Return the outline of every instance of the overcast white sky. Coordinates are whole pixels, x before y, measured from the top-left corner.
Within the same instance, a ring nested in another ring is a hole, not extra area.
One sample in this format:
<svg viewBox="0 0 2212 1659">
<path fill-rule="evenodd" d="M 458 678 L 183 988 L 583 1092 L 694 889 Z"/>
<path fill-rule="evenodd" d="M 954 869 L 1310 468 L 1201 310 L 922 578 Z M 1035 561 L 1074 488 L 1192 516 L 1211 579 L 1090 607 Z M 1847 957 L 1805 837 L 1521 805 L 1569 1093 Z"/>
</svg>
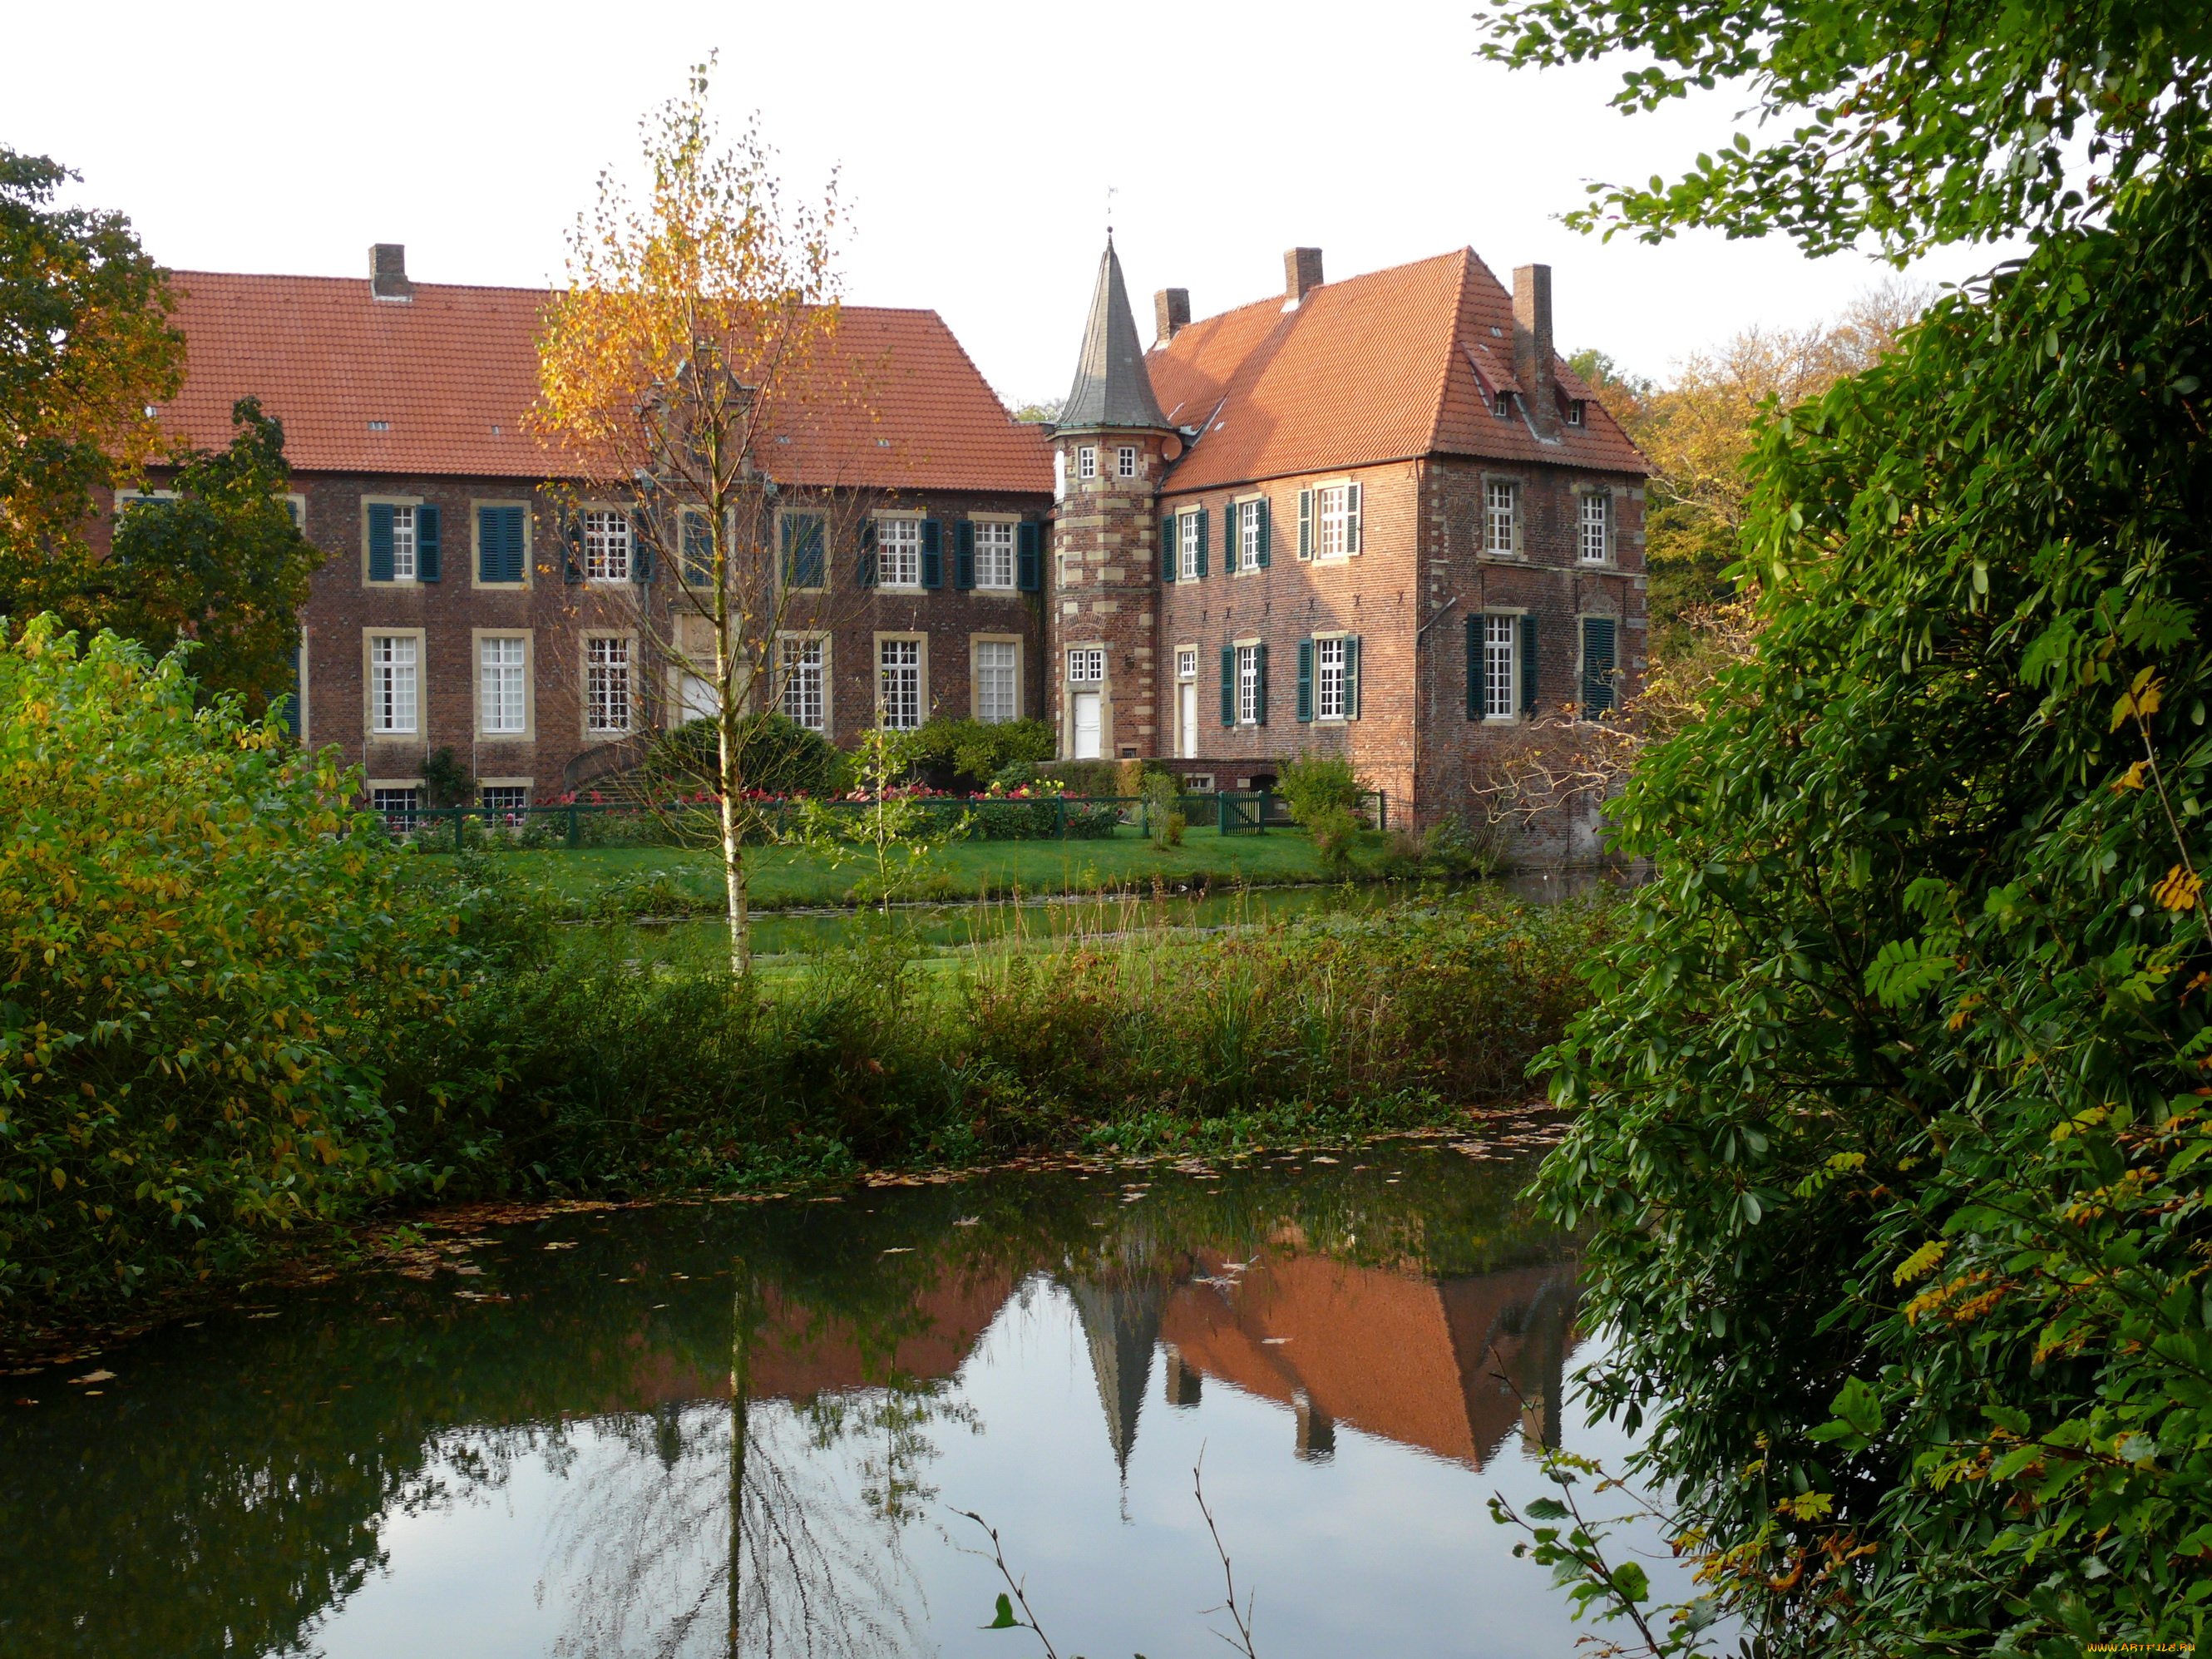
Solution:
<svg viewBox="0 0 2212 1659">
<path fill-rule="evenodd" d="M 387 0 L 371 5 L 130 3 L 16 9 L 8 26 L 16 65 L 0 106 L 0 143 L 58 159 L 83 174 L 79 199 L 127 212 L 155 258 L 175 268 L 349 276 L 364 274 L 371 241 L 403 241 L 418 281 L 544 284 L 601 167 L 635 157 L 640 114 L 681 89 L 686 65 L 720 49 L 718 106 L 731 127 L 757 109 L 794 189 L 811 191 L 839 165 L 854 217 L 845 265 L 852 300 L 941 312 L 1000 393 L 1014 402 L 1061 393 L 1071 374 L 1113 186 L 1115 234 L 1146 337 L 1155 288 L 1187 286 L 1199 317 L 1280 290 L 1282 249 L 1317 244 L 1336 279 L 1470 244 L 1501 277 L 1528 261 L 1553 264 L 1560 347 L 1596 346 L 1647 374 L 1750 323 L 1796 324 L 1831 314 L 1887 270 L 1869 259 L 1802 260 L 1786 243 L 1687 237 L 1658 249 L 1572 235 L 1556 222 L 1589 178 L 1645 177 L 1726 140 L 1746 97 L 1726 91 L 1661 115 L 1621 118 L 1604 107 L 1620 67 L 1515 76 L 1474 58 L 1473 0 L 1186 0 L 1182 5 L 1048 5 L 949 0 L 935 3 L 483 3 L 481 0 Z M 1929 282 L 1961 279 L 2000 257 L 1987 248 L 1944 252 L 1914 274 Z"/>
</svg>

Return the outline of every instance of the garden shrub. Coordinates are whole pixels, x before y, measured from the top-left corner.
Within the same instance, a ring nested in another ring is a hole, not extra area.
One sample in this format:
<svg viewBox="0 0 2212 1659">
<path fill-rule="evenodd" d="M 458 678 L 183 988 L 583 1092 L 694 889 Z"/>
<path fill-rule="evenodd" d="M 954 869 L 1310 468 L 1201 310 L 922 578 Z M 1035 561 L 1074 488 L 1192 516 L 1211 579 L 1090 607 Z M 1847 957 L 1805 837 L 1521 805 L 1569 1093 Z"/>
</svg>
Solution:
<svg viewBox="0 0 2212 1659">
<path fill-rule="evenodd" d="M 0 646 L 0 1293 L 28 1289 L 52 1300 L 125 1292 L 170 1276 L 237 1263 L 269 1230 L 340 1216 L 364 1199 L 428 1181 L 393 1155 L 395 1125 L 380 1084 L 414 1024 L 441 1018 L 457 988 L 436 928 L 396 881 L 401 860 L 372 820 L 349 821 L 341 809 L 357 781 L 293 747 L 279 720 L 250 723 L 230 698 L 199 712 L 180 653 L 155 662 L 138 647 L 103 633 L 82 648 L 44 618 Z"/>
<path fill-rule="evenodd" d="M 801 726 L 779 711 L 770 711 L 750 719 L 739 754 L 738 775 L 747 793 L 774 796 L 819 795 L 836 793 L 845 787 L 846 765 L 841 752 L 823 735 Z M 682 724 L 656 738 L 639 773 L 659 794 L 687 795 L 716 791 L 720 776 L 718 724 L 703 716 Z"/>
<path fill-rule="evenodd" d="M 987 723 L 966 717 L 938 716 L 926 722 L 919 730 L 922 769 L 934 787 L 981 793 L 1011 767 L 1033 767 L 1053 759 L 1057 749 L 1057 736 L 1050 722 L 1031 719 Z"/>
</svg>

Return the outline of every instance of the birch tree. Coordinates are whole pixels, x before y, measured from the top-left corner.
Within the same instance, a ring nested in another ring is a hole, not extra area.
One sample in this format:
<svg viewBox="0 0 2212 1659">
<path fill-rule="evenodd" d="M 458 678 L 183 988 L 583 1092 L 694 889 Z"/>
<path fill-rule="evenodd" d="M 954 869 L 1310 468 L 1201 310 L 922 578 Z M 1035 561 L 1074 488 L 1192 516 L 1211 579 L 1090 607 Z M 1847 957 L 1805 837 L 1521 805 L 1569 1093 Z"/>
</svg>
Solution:
<svg viewBox="0 0 2212 1659">
<path fill-rule="evenodd" d="M 807 672 L 806 645 L 833 632 L 835 592 L 853 603 L 852 585 L 831 581 L 831 563 L 866 519 L 860 495 L 839 476 L 839 456 L 870 439 L 866 389 L 838 342 L 842 285 L 834 255 L 842 216 L 834 174 L 818 202 L 787 201 L 757 119 L 726 145 L 708 110 L 711 61 L 692 70 L 686 90 L 642 122 L 644 183 L 636 195 L 609 172 L 571 234 L 566 288 L 551 302 L 540 342 L 540 395 L 532 422 L 568 483 L 562 557 L 583 620 L 619 624 L 632 642 L 623 665 L 624 719 L 640 727 L 673 710 L 712 720 L 716 741 L 701 771 L 714 804 L 732 973 L 749 970 L 746 742 L 781 705 L 794 677 Z"/>
</svg>

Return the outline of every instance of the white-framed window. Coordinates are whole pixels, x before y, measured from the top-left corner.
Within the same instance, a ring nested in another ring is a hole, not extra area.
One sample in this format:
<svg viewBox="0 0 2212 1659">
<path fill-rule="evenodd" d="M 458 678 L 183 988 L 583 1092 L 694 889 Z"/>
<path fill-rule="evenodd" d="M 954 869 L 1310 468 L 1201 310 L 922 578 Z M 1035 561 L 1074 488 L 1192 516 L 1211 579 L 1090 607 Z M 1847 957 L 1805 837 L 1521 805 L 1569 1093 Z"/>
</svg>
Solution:
<svg viewBox="0 0 2212 1659">
<path fill-rule="evenodd" d="M 632 729 L 632 655 L 630 641 L 624 637 L 597 636 L 586 641 L 586 728 L 595 733 L 624 733 Z"/>
<path fill-rule="evenodd" d="M 1195 580 L 1199 574 L 1199 563 L 1203 545 L 1202 520 L 1199 514 L 1194 512 L 1179 514 L 1176 520 L 1178 550 L 1177 574 L 1180 580 Z"/>
<path fill-rule="evenodd" d="M 396 506 L 392 508 L 392 580 L 415 580 L 418 575 L 416 509 L 411 506 Z"/>
<path fill-rule="evenodd" d="M 817 732 L 824 731 L 826 713 L 824 647 L 823 641 L 787 639 L 781 641 L 781 667 L 782 678 L 781 712 L 799 726 Z"/>
<path fill-rule="evenodd" d="M 1519 485 L 1515 482 L 1493 480 L 1487 483 L 1486 493 L 1485 550 L 1492 553 L 1512 553 L 1515 550 L 1515 532 L 1518 514 Z"/>
<path fill-rule="evenodd" d="M 1100 647 L 1069 648 L 1067 654 L 1067 678 L 1072 684 L 1103 684 L 1105 652 Z"/>
<path fill-rule="evenodd" d="M 413 830 L 420 800 L 420 790 L 415 787 L 374 788 L 370 793 L 372 809 L 384 817 L 389 828 L 395 832 L 405 833 Z"/>
<path fill-rule="evenodd" d="M 919 587 L 921 581 L 921 556 L 923 544 L 923 521 L 917 518 L 884 518 L 875 521 L 878 586 Z"/>
<path fill-rule="evenodd" d="M 1129 479 L 1139 477 L 1138 448 L 1133 446 L 1118 447 L 1116 453 L 1115 475 L 1118 478 Z"/>
<path fill-rule="evenodd" d="M 483 786 L 479 793 L 479 805 L 487 814 L 497 814 L 516 823 L 521 823 L 530 804 L 530 789 L 526 786 Z"/>
<path fill-rule="evenodd" d="M 1580 501 L 1579 546 L 1581 561 L 1585 563 L 1604 563 L 1612 557 L 1611 536 L 1611 501 L 1609 496 L 1595 491 L 1583 495 Z"/>
<path fill-rule="evenodd" d="M 1346 716 L 1346 641 L 1342 637 L 1317 639 L 1315 642 L 1315 714 L 1320 720 L 1340 720 Z"/>
<path fill-rule="evenodd" d="M 1565 418 L 1567 425 L 1582 428 L 1585 423 L 1585 402 L 1581 399 L 1572 399 L 1568 402 Z"/>
<path fill-rule="evenodd" d="M 889 730 L 917 730 L 922 723 L 921 641 L 911 639 L 889 639 L 879 641 L 879 696 L 881 725 Z"/>
<path fill-rule="evenodd" d="M 1195 648 L 1178 649 L 1176 655 L 1176 676 L 1179 680 L 1193 680 L 1196 679 L 1198 653 Z"/>
<path fill-rule="evenodd" d="M 1077 452 L 1077 469 L 1079 479 L 1086 481 L 1097 478 L 1098 475 L 1098 451 L 1095 446 L 1079 446 Z"/>
<path fill-rule="evenodd" d="M 372 635 L 369 642 L 372 730 L 380 734 L 412 734 L 418 730 L 418 641 L 414 635 Z"/>
<path fill-rule="evenodd" d="M 1018 707 L 1018 646 L 1012 641 L 981 641 L 975 647 L 975 717 L 984 723 L 1000 723 L 1015 719 Z"/>
<path fill-rule="evenodd" d="M 1260 647 L 1256 644 L 1237 646 L 1235 652 L 1237 717 L 1239 724 L 1257 724 L 1260 712 Z"/>
<path fill-rule="evenodd" d="M 975 557 L 975 575 L 976 588 L 1009 590 L 1015 588 L 1017 527 L 1012 523 L 980 521 L 974 526 Z"/>
<path fill-rule="evenodd" d="M 1237 503 L 1232 509 L 1237 516 L 1237 565 L 1241 570 L 1254 570 L 1260 568 L 1262 536 L 1262 516 L 1264 503 L 1259 500 Z"/>
<path fill-rule="evenodd" d="M 1501 390 L 1493 396 L 1493 416 L 1499 419 L 1510 418 L 1512 412 L 1511 393 Z"/>
<path fill-rule="evenodd" d="M 591 581 L 625 582 L 631 579 L 632 541 L 629 516 L 617 510 L 590 510 L 582 514 L 586 577 Z"/>
<path fill-rule="evenodd" d="M 1516 713 L 1516 693 L 1519 617 L 1509 615 L 1486 615 L 1483 617 L 1481 681 L 1485 718 L 1510 718 Z"/>
<path fill-rule="evenodd" d="M 517 735 L 526 731 L 526 641 L 517 637 L 489 637 L 479 640 L 480 726 L 484 735 Z"/>
<path fill-rule="evenodd" d="M 1317 524 L 1316 553 L 1319 557 L 1345 556 L 1350 550 L 1350 486 L 1346 483 L 1321 487 L 1315 491 Z"/>
</svg>

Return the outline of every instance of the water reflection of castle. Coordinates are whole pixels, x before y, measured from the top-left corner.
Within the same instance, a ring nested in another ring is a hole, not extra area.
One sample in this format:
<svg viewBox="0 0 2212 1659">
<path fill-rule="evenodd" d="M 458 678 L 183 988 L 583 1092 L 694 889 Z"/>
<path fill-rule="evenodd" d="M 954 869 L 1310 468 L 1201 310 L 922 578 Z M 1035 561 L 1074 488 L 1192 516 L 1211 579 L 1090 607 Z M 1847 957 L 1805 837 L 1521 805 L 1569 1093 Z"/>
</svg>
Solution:
<svg viewBox="0 0 2212 1659">
<path fill-rule="evenodd" d="M 1206 1249 L 1168 1261 L 1131 1255 L 1066 1267 L 1054 1277 L 1071 1296 L 1084 1333 L 1113 1452 L 1127 1466 L 1159 1356 L 1165 1405 L 1194 1407 L 1209 1379 L 1290 1408 L 1299 1457 L 1328 1457 L 1340 1424 L 1481 1469 L 1516 1428 L 1531 1442 L 1556 1445 L 1565 1362 L 1576 1347 L 1577 1265 L 1571 1261 L 1443 1279 L 1348 1262 L 1285 1247 L 1261 1250 L 1243 1263 Z M 839 1321 L 817 1319 L 797 1304 L 773 1300 L 752 1358 L 749 1395 L 793 1399 L 881 1382 L 891 1373 L 921 1382 L 951 1376 L 1018 1287 L 1008 1277 L 988 1273 L 934 1285 L 915 1299 L 921 1331 L 886 1348 L 865 1345 Z"/>
</svg>

